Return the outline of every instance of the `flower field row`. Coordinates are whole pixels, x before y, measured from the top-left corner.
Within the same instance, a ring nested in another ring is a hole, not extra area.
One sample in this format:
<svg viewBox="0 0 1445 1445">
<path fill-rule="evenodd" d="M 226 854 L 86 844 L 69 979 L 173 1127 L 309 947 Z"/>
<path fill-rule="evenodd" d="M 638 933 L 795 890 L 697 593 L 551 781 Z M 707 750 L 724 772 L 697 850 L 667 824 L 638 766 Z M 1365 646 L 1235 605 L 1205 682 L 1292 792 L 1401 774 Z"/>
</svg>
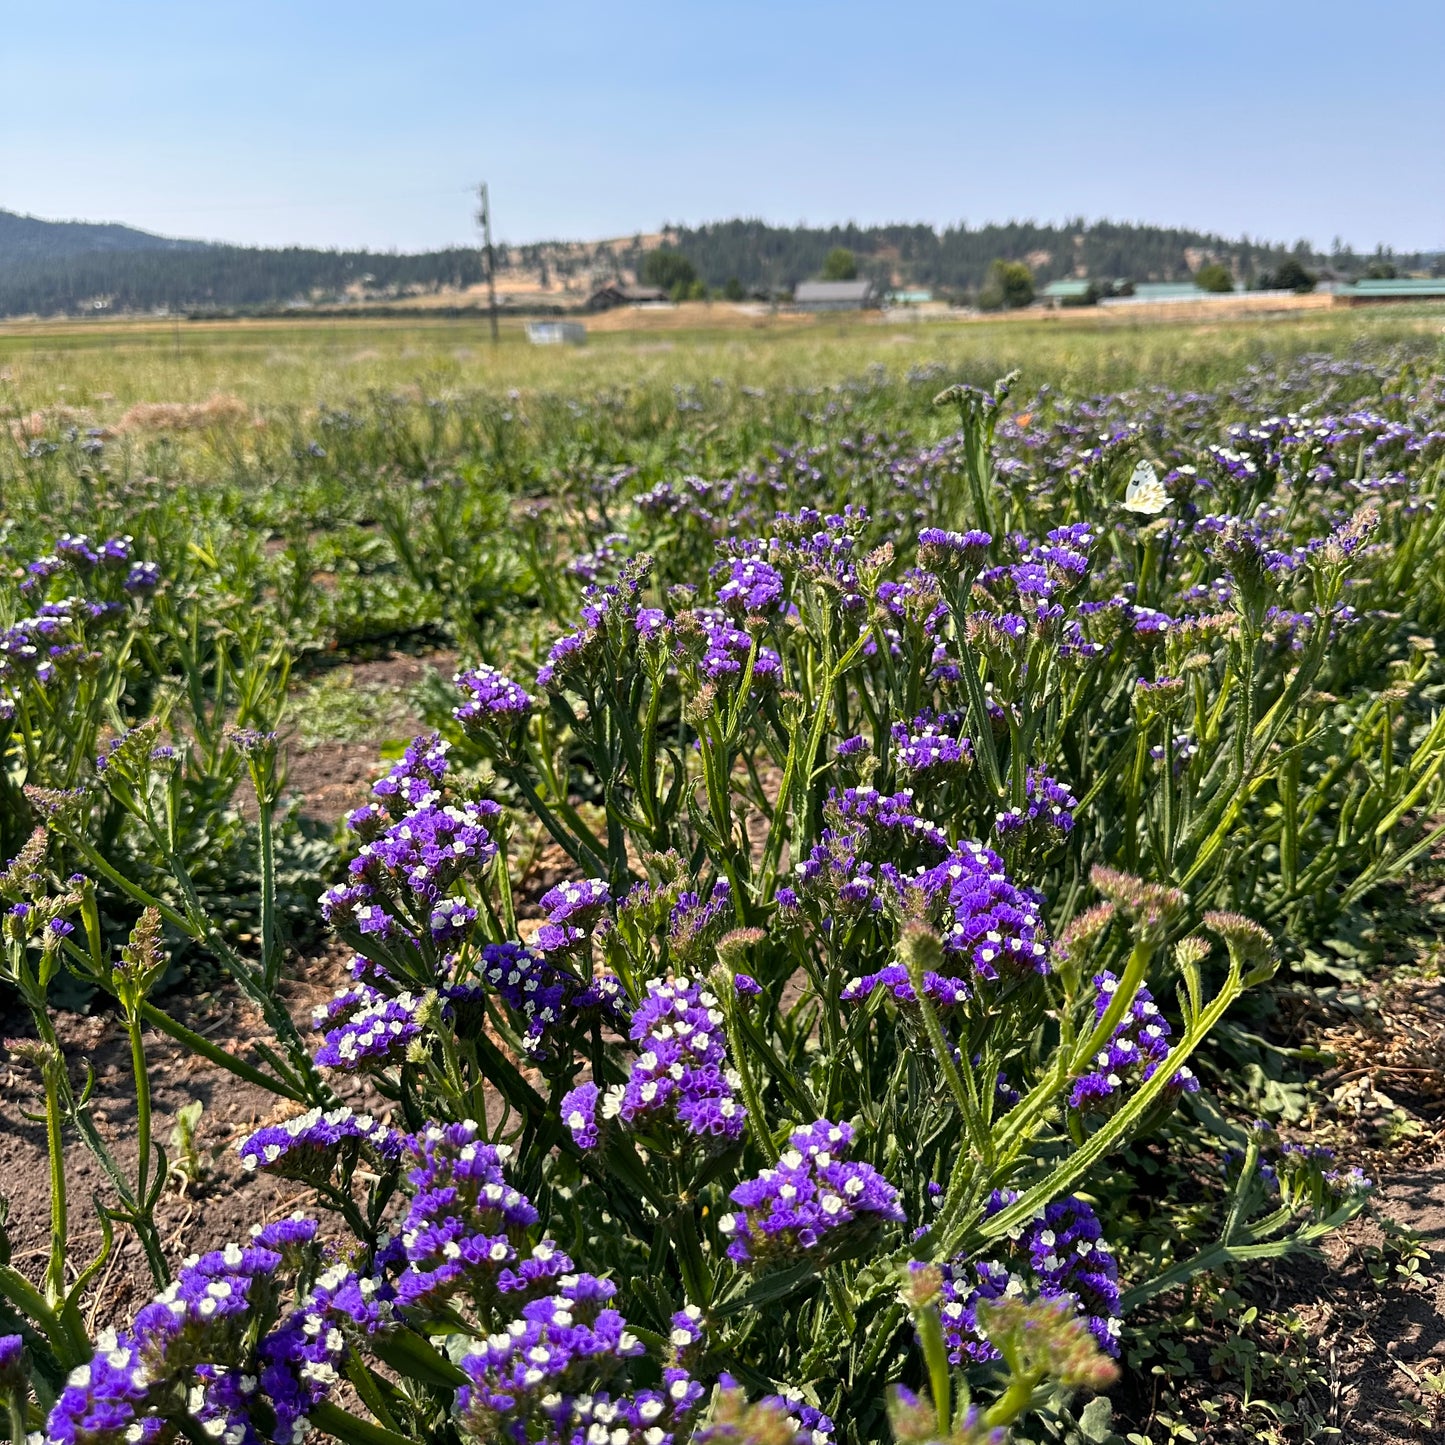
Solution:
<svg viewBox="0 0 1445 1445">
<path fill-rule="evenodd" d="M 1353 1164 L 1254 1117 L 1240 1080 L 1279 997 L 1319 983 L 1328 941 L 1424 865 L 1445 811 L 1444 567 L 1445 393 L 1425 362 L 1306 358 L 1206 393 L 1143 390 L 1084 398 L 915 376 L 790 399 L 786 433 L 765 398 L 678 398 L 665 425 L 630 428 L 607 399 L 575 404 L 550 451 L 521 444 L 528 400 L 442 405 L 398 421 L 327 412 L 255 486 L 181 488 L 95 437 L 26 437 L 7 468 L 38 519 L 12 522 L 0 652 L 7 995 L 29 1023 L 10 1050 L 35 1078 L 53 1159 L 50 1249 L 34 1276 L 0 1255 L 0 1384 L 16 1437 L 82 1445 L 177 1439 L 296 1442 L 313 1429 L 355 1445 L 431 1442 L 830 1442 L 1109 1438 L 1089 1400 L 1127 1370 L 1139 1312 L 1205 1274 L 1306 1249 L 1364 1208 L 1371 1184 Z M 412 627 L 459 645 L 465 664 L 332 843 L 307 837 L 288 812 L 282 718 L 292 660 Z M 245 1170 L 293 1181 L 308 1210 L 176 1264 L 155 1222 L 168 1164 L 152 1132 L 145 1051 L 156 1030 L 278 1100 L 279 1117 L 236 1143 Z M 54 1012 L 86 995 L 122 1019 L 134 1062 L 139 1169 L 117 1163 L 63 1057 Z M 190 1029 L 170 1000 L 186 958 L 220 968 L 266 1023 L 267 1046 L 235 1052 Z M 348 977 L 306 1034 L 279 996 L 291 940 L 323 924 L 349 951 Z M 122 1329 L 88 1329 L 83 1305 L 121 1229 L 138 1237 L 157 1296 Z M 101 1255 L 70 1260 L 62 1140 L 74 1131 L 95 1151 L 108 1182 Z M 1188 1232 L 1173 1229 L 1139 1168 L 1157 1140 L 1209 1201 Z M 531 890 L 524 857 L 546 847 L 560 881 Z M 362 1080 L 367 1113 L 340 1102 Z M 58 508 L 74 525 L 36 535 Z"/>
</svg>

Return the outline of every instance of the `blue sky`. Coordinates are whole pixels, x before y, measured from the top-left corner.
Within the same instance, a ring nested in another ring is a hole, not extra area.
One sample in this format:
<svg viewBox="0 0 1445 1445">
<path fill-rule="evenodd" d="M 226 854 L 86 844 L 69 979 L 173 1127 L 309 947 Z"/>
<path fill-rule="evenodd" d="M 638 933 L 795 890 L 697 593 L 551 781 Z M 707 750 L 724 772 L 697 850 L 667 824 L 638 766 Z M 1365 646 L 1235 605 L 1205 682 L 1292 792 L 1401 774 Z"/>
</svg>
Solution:
<svg viewBox="0 0 1445 1445">
<path fill-rule="evenodd" d="M 1111 4 L 827 3 L 509 3 L 236 0 L 44 0 L 7 7 L 5 104 L 0 121 L 0 207 L 51 217 L 117 220 L 167 233 L 254 243 L 421 248 L 473 241 L 471 185 L 490 181 L 497 234 L 509 240 L 626 235 L 672 221 L 757 216 L 782 223 L 991 220 L 1109 216 L 1328 245 L 1337 234 L 1358 247 L 1445 248 L 1445 2 Z"/>
</svg>

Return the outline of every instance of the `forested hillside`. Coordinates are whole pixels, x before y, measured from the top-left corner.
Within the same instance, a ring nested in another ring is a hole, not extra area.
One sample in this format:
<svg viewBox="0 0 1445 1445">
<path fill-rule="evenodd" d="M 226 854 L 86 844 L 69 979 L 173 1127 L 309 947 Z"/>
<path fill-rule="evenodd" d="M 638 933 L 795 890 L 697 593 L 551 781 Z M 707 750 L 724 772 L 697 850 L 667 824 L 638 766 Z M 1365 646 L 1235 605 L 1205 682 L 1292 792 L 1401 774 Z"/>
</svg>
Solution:
<svg viewBox="0 0 1445 1445">
<path fill-rule="evenodd" d="M 1312 269 L 1346 277 L 1361 274 L 1368 266 L 1415 269 L 1430 263 L 1426 256 L 1361 257 L 1339 247 L 1326 256 L 1300 241 L 1293 248 L 1184 230 L 1101 221 L 1046 225 L 1024 222 L 936 230 L 927 225 L 779 227 L 755 220 L 733 220 L 696 226 L 676 226 L 621 242 L 546 242 L 497 247 L 498 283 L 526 305 L 575 305 L 598 283 L 636 278 L 648 250 L 660 243 L 682 253 L 703 285 L 717 291 L 784 292 L 819 272 L 829 251 L 842 246 L 855 254 L 859 271 L 886 285 L 923 286 L 960 299 L 975 294 L 996 259 L 1026 262 L 1039 282 L 1067 276 L 1141 281 L 1187 279 L 1206 261 L 1219 261 L 1245 286 L 1290 256 Z M 298 304 L 397 299 L 473 287 L 485 279 L 480 252 L 470 247 L 410 254 L 295 248 L 263 249 L 166 238 L 120 225 L 45 221 L 0 211 L 0 315 L 170 311 L 267 310 Z"/>
</svg>

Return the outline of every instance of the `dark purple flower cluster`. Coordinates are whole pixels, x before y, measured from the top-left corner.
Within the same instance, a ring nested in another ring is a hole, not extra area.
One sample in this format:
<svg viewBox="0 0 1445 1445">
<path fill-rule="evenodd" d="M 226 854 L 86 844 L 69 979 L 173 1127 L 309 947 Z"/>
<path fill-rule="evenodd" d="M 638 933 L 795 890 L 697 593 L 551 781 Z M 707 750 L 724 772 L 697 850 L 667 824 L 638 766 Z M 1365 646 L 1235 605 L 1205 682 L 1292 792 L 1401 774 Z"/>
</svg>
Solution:
<svg viewBox="0 0 1445 1445">
<path fill-rule="evenodd" d="M 712 1144 L 725 1144 L 741 1137 L 747 1112 L 737 1096 L 741 1081 L 728 1067 L 723 1016 L 716 998 L 701 981 L 680 978 L 670 982 L 655 978 L 647 983 L 647 996 L 634 1012 L 628 1037 L 640 1048 L 626 1083 L 601 1092 L 594 1081 L 576 1087 L 562 1099 L 561 1114 L 579 1148 L 596 1147 L 601 1124 L 617 1118 L 630 1127 L 638 1127 L 660 1118 L 674 1120 L 688 1134 Z"/>
<path fill-rule="evenodd" d="M 626 996 L 619 979 L 609 971 L 597 970 L 586 980 L 552 962 L 544 953 L 520 943 L 507 942 L 485 946 L 479 975 L 523 1021 L 523 1045 L 531 1057 L 541 1059 L 553 1056 L 552 1036 L 567 1030 L 590 1028 L 594 1019 L 615 1027 L 626 1020 Z"/>
<path fill-rule="evenodd" d="M 612 1303 L 616 1285 L 586 1273 L 565 1275 L 557 1281 L 555 1293 L 524 1305 L 520 1318 L 488 1338 L 483 1346 L 460 1361 L 469 1381 L 456 1392 L 457 1421 L 465 1437 L 491 1445 L 682 1445 L 693 1416 L 704 1399 L 704 1389 L 678 1364 L 664 1368 L 659 1387 L 619 1394 L 629 1386 L 627 1362 L 644 1354 L 644 1348 Z"/>
<path fill-rule="evenodd" d="M 260 1127 L 236 1147 L 245 1171 L 263 1170 L 313 1185 L 330 1181 L 339 1161 L 354 1159 L 363 1145 L 383 1158 L 396 1158 L 402 1140 L 387 1125 L 344 1107 L 328 1111 L 315 1108 L 278 1124 Z"/>
<path fill-rule="evenodd" d="M 752 687 L 779 682 L 782 675 L 781 658 L 777 651 L 754 641 L 749 632 L 736 626 L 727 615 L 715 609 L 699 608 L 692 615 L 701 630 L 703 648 L 699 663 L 700 672 L 707 681 L 720 685 L 741 681 L 752 657 Z"/>
<path fill-rule="evenodd" d="M 314 1010 L 314 1027 L 324 1031 L 323 1042 L 313 1056 L 319 1066 L 350 1071 L 384 1067 L 404 1060 L 408 1046 L 422 1033 L 422 997 L 409 991 L 391 996 L 361 982 L 338 992 L 331 1002 Z"/>
<path fill-rule="evenodd" d="M 975 841 L 964 841 L 940 864 L 906 876 L 894 874 L 889 878 L 903 916 L 930 919 L 939 930 L 945 961 L 959 963 L 962 972 L 929 970 L 924 973 L 924 989 L 935 1004 L 949 1008 L 966 1002 L 981 983 L 995 982 L 1006 973 L 1014 976 L 1047 973 L 1049 956 L 1038 893 L 1014 885 L 998 855 Z M 865 999 L 879 989 L 888 989 L 899 1002 L 912 1003 L 916 997 L 906 966 L 899 962 L 851 981 L 841 993 L 845 1002 Z"/>
<path fill-rule="evenodd" d="M 987 1341 L 976 1317 L 979 1302 L 1024 1296 L 1071 1302 L 1103 1349 L 1117 1358 L 1121 1323 L 1117 1264 L 1092 1206 L 1074 1195 L 1054 1201 L 1009 1236 L 1005 1260 L 956 1260 L 945 1266 L 939 1314 L 952 1363 L 998 1359 L 998 1351 Z M 1017 1199 L 1012 1191 L 995 1191 L 985 1209 L 990 1216 Z"/>
<path fill-rule="evenodd" d="M 1065 786 L 1038 769 L 1029 769 L 1026 783 L 1026 807 L 1012 808 L 998 814 L 994 825 L 1000 837 L 1006 841 L 1029 839 L 1044 841 L 1072 832 L 1077 800 Z"/>
<path fill-rule="evenodd" d="M 1068 1102 L 1072 1108 L 1092 1112 L 1123 1101 L 1123 1094 L 1131 1082 L 1143 1083 L 1150 1079 L 1169 1056 L 1170 1027 L 1146 986 L 1141 985 L 1105 1047 L 1095 1056 L 1091 1070 L 1075 1078 Z M 1107 970 L 1095 976 L 1095 1022 L 1102 1020 L 1119 985 L 1118 977 Z M 1198 1092 L 1199 1081 L 1186 1066 L 1174 1073 L 1169 1087 L 1176 1092 Z"/>
<path fill-rule="evenodd" d="M 468 699 L 454 710 L 453 717 L 469 732 L 486 733 L 509 729 L 515 724 L 529 716 L 534 705 L 532 697 L 517 684 L 493 667 L 485 665 L 455 674 L 454 684 Z"/>
<path fill-rule="evenodd" d="M 73 1371 L 48 1420 L 46 1438 L 50 1445 L 126 1445 L 167 1437 L 166 1423 L 188 1416 L 221 1445 L 296 1445 L 309 1432 L 308 1412 L 327 1397 L 339 1379 L 350 1330 L 373 1331 L 386 1313 L 385 1291 L 339 1265 L 324 1272 L 304 1301 L 272 1330 L 265 1327 L 277 1314 L 281 1270 L 295 1269 L 314 1252 L 317 1223 L 299 1216 L 254 1229 L 250 1246 L 231 1245 L 187 1260 L 173 1283 L 137 1314 L 129 1332 L 104 1331 L 92 1362 Z"/>
<path fill-rule="evenodd" d="M 918 534 L 918 558 L 920 566 L 941 573 L 979 568 L 986 562 L 993 539 L 987 531 L 971 530 L 962 533 L 936 528 L 926 528 Z"/>
<path fill-rule="evenodd" d="M 790 1147 L 773 1167 L 735 1187 L 729 1196 L 736 1209 L 719 1220 L 719 1230 L 729 1240 L 727 1255 L 737 1263 L 755 1267 L 810 1258 L 822 1265 L 873 1237 L 884 1221 L 903 1222 L 904 1214 L 893 1186 L 870 1165 L 847 1159 L 855 1138 L 852 1126 L 820 1120 L 791 1134 Z"/>
<path fill-rule="evenodd" d="M 451 1124 L 430 1124 L 405 1143 L 405 1156 L 412 1166 L 406 1175 L 413 1194 L 400 1234 L 404 1263 L 395 1283 L 396 1304 L 412 1311 L 434 1312 L 455 1294 L 464 1293 L 486 1318 L 505 1296 L 515 1302 L 551 1288 L 553 1280 L 573 1269 L 570 1259 L 548 1239 L 529 1245 L 529 1231 L 539 1220 L 532 1202 L 507 1182 L 502 1166 L 511 1148 L 486 1144 L 471 1120 Z"/>
<path fill-rule="evenodd" d="M 927 774 L 930 783 L 964 772 L 971 766 L 974 757 L 972 742 L 962 731 L 963 719 L 955 715 L 935 716 L 924 714 L 913 719 L 911 724 L 896 723 L 891 731 L 898 768 L 911 775 Z"/>
</svg>

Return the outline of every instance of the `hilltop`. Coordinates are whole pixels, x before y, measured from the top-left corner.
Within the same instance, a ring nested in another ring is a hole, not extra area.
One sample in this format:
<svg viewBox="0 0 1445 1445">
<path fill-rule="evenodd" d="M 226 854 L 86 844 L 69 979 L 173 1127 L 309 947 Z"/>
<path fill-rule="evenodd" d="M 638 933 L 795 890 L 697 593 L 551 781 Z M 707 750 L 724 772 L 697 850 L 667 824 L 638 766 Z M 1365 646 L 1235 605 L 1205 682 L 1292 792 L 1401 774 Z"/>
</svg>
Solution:
<svg viewBox="0 0 1445 1445">
<path fill-rule="evenodd" d="M 828 251 L 841 246 L 854 252 L 860 272 L 888 287 L 926 287 L 947 298 L 967 299 L 979 289 L 996 259 L 1026 261 L 1040 282 L 1069 277 L 1155 281 L 1186 280 L 1208 261 L 1224 264 L 1242 287 L 1291 256 L 1311 269 L 1348 278 L 1383 260 L 1403 271 L 1427 267 L 1431 258 L 1315 251 L 1306 241 L 1292 247 L 1189 230 L 1104 220 L 1045 225 L 1028 222 L 935 228 L 929 225 L 777 227 L 759 220 L 736 219 L 597 241 L 548 241 L 496 247 L 496 282 L 501 304 L 524 310 L 579 307 L 601 283 L 639 280 L 648 253 L 664 246 L 685 256 L 703 285 L 715 291 L 784 292 L 819 272 Z M 47 221 L 0 210 L 0 315 L 178 311 L 256 311 L 337 306 L 473 307 L 485 302 L 485 267 L 477 248 L 461 247 L 415 254 L 306 248 L 257 248 L 169 238 L 122 225 Z"/>
</svg>

